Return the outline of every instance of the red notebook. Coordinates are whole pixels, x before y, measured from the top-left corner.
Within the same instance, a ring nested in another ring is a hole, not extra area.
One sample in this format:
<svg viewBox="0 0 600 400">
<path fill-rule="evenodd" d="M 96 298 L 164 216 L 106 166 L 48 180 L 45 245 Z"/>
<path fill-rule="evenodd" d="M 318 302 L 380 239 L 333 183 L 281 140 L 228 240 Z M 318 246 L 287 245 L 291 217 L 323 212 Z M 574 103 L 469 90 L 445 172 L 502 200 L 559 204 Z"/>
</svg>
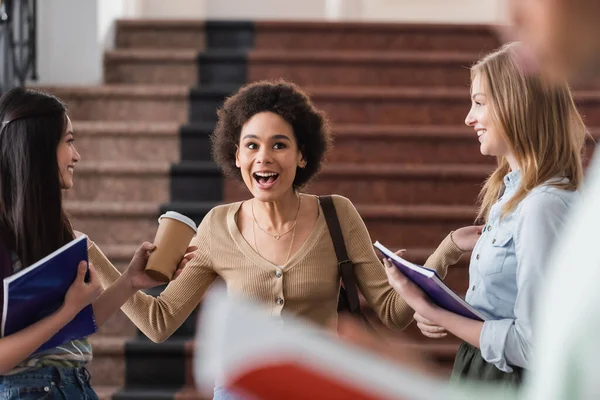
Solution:
<svg viewBox="0 0 600 400">
<path fill-rule="evenodd" d="M 312 400 L 316 399 L 339 400 L 345 399 L 362 400 L 397 399 L 447 399 L 448 387 L 445 382 L 430 378 L 338 340 L 333 333 L 324 331 L 298 320 L 286 320 L 284 324 L 257 305 L 233 298 L 228 298 L 224 290 L 216 287 L 206 296 L 197 327 L 196 348 L 194 360 L 194 375 L 198 388 L 208 396 L 213 390 L 215 384 L 248 399 L 277 400 Z"/>
</svg>

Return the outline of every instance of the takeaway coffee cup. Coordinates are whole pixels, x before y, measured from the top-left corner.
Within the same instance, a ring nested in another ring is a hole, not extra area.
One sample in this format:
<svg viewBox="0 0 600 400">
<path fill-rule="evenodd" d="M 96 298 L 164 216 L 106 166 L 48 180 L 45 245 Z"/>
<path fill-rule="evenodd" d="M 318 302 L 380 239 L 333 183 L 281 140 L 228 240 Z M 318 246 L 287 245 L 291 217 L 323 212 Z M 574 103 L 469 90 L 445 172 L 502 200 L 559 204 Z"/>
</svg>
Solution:
<svg viewBox="0 0 600 400">
<path fill-rule="evenodd" d="M 158 218 L 159 226 L 154 241 L 156 248 L 150 255 L 145 271 L 151 277 L 156 280 L 164 282 L 169 282 L 172 278 L 191 240 L 196 232 L 196 225 L 193 220 L 182 214 L 173 211 L 169 211 L 162 215 Z"/>
</svg>

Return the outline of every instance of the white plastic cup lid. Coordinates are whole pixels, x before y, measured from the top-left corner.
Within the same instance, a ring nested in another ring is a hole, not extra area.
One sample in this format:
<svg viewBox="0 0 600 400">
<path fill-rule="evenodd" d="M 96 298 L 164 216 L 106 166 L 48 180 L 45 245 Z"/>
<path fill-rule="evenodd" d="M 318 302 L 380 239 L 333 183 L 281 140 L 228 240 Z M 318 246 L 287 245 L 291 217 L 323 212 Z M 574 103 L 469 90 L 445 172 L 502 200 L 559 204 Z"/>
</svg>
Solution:
<svg viewBox="0 0 600 400">
<path fill-rule="evenodd" d="M 194 221 L 190 218 L 184 215 L 174 211 L 168 211 L 162 215 L 158 218 L 159 223 L 162 218 L 168 218 L 177 220 L 189 226 L 192 230 L 196 231 L 197 227 Z"/>
</svg>

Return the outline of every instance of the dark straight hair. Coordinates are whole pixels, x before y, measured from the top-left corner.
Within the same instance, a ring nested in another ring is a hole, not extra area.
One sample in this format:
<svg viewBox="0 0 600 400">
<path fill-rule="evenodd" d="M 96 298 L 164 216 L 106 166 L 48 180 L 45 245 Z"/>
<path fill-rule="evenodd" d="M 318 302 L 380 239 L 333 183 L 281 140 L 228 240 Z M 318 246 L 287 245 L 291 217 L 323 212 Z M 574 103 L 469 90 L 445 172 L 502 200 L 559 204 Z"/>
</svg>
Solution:
<svg viewBox="0 0 600 400">
<path fill-rule="evenodd" d="M 0 237 L 7 247 L 17 253 L 23 267 L 29 266 L 73 239 L 74 235 L 68 218 L 63 208 L 57 156 L 57 148 L 65 132 L 67 117 L 65 104 L 54 96 L 28 89 L 18 88 L 8 91 L 0 100 Z"/>
</svg>

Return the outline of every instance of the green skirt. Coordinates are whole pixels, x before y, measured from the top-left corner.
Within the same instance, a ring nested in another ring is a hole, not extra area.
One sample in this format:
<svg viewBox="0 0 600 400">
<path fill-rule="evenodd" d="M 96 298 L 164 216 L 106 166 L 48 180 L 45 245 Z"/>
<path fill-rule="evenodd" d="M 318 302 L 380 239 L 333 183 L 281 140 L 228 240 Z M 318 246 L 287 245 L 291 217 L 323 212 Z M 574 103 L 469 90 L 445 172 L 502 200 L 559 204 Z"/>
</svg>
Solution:
<svg viewBox="0 0 600 400">
<path fill-rule="evenodd" d="M 451 380 L 456 381 L 481 381 L 502 383 L 508 386 L 517 387 L 521 385 L 524 369 L 519 367 L 515 367 L 511 366 L 514 372 L 510 373 L 503 372 L 493 365 L 484 360 L 479 349 L 467 343 L 463 343 L 459 348 L 455 360 L 452 373 Z"/>
</svg>

